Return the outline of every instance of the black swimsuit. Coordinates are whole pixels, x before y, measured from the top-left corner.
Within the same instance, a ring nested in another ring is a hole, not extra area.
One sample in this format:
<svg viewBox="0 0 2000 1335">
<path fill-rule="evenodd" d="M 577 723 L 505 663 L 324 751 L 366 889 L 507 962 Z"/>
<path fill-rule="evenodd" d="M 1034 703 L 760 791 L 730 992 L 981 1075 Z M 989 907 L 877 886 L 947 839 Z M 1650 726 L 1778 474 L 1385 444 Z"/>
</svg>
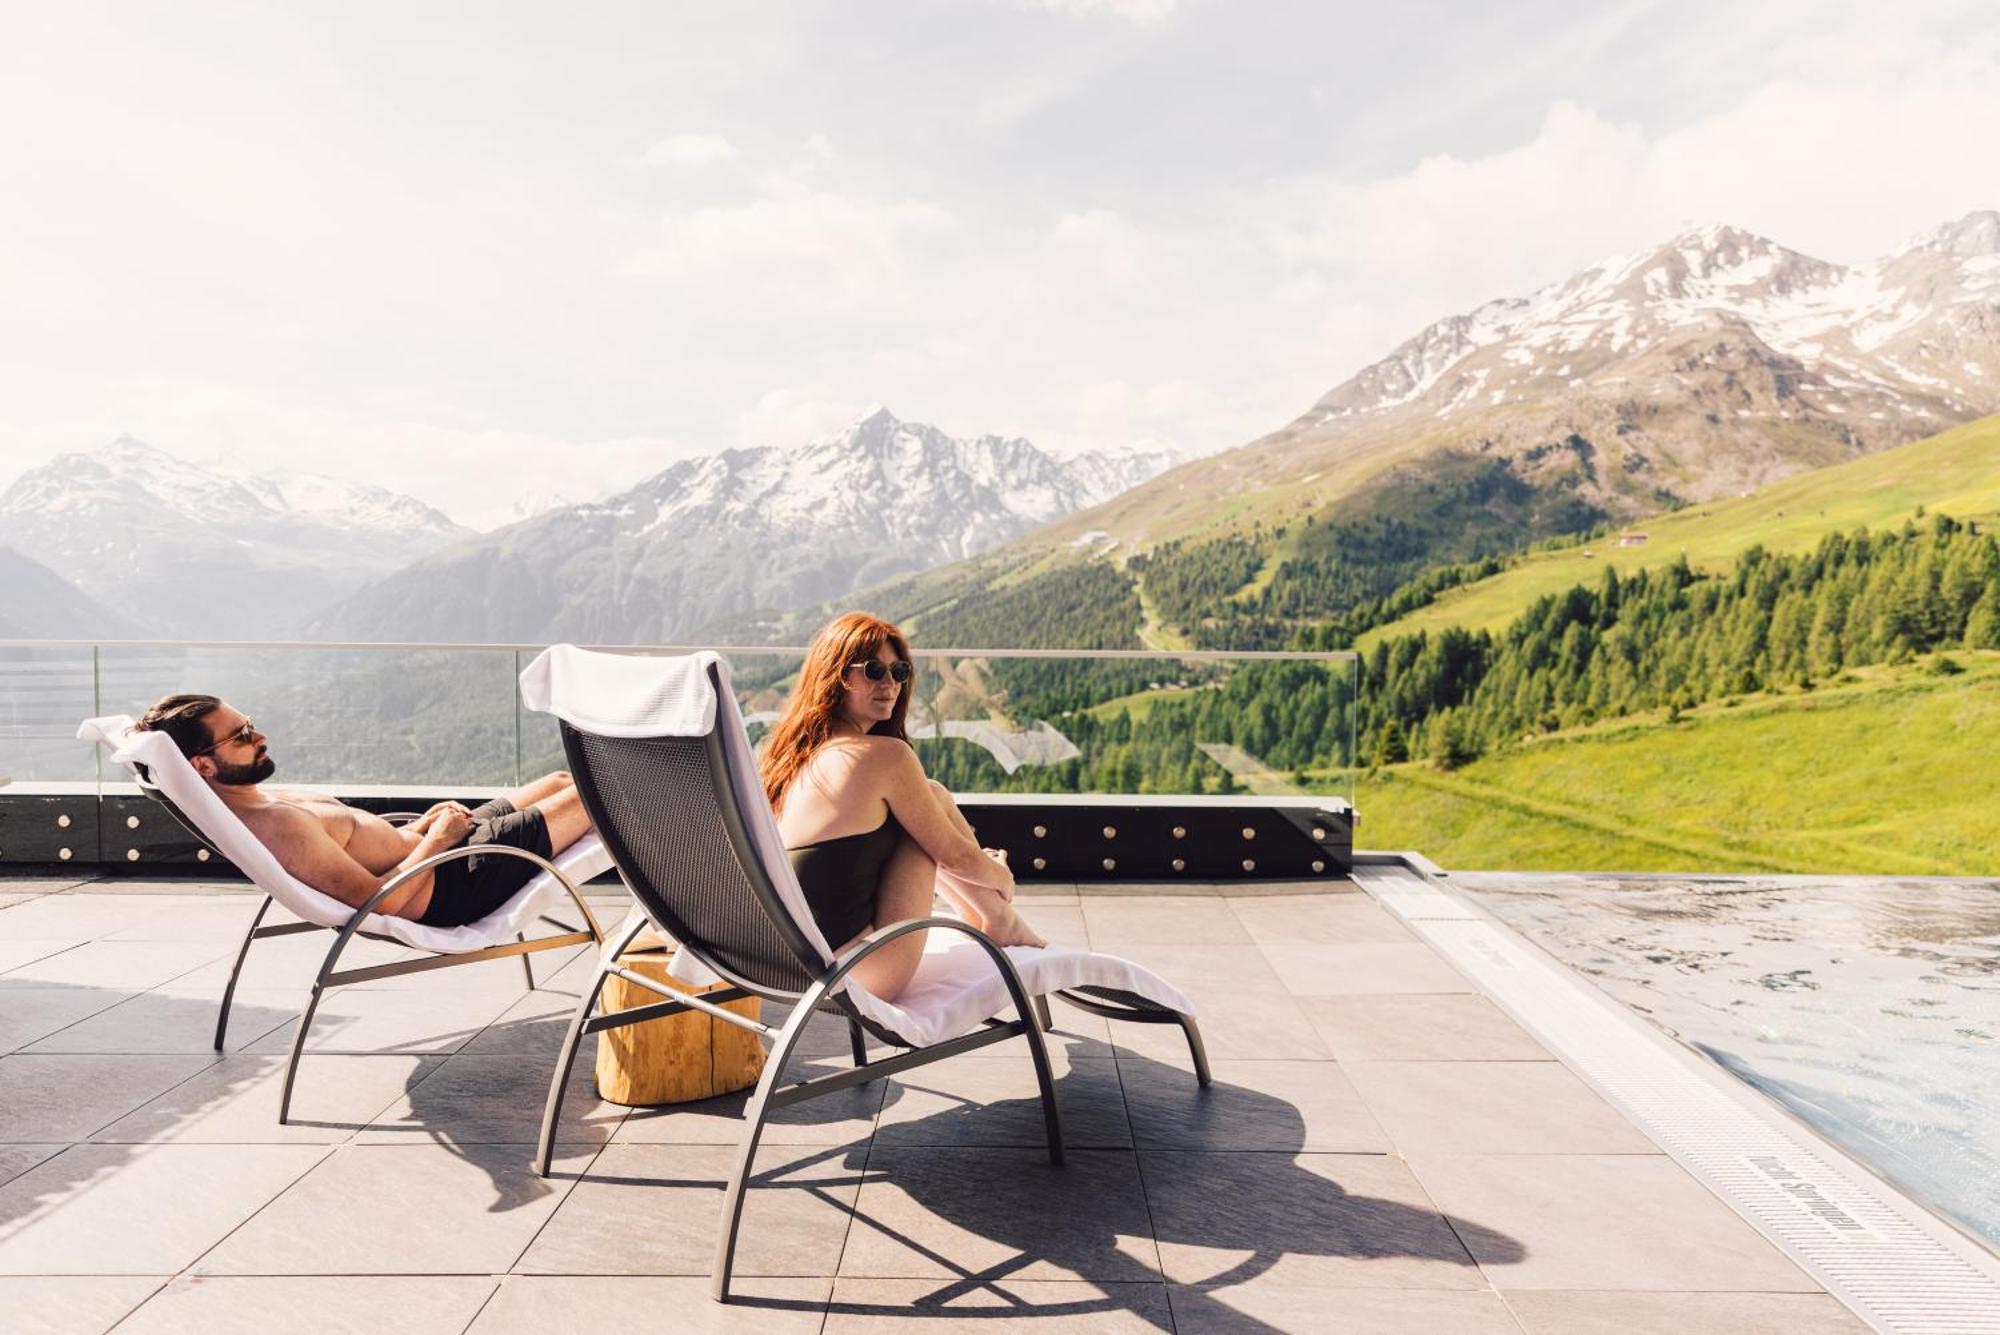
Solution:
<svg viewBox="0 0 2000 1335">
<path fill-rule="evenodd" d="M 874 923 L 876 897 L 883 866 L 902 838 L 902 830 L 892 812 L 876 830 L 794 847 L 787 850 L 809 907 L 829 946 L 836 949 L 869 929 Z"/>
</svg>

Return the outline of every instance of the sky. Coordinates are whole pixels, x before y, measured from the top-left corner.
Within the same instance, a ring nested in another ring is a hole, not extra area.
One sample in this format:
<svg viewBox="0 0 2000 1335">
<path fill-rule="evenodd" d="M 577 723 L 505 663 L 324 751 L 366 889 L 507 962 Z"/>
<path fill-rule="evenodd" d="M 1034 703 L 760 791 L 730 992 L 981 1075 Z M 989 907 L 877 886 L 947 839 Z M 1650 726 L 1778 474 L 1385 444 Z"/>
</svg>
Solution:
<svg viewBox="0 0 2000 1335">
<path fill-rule="evenodd" d="M 0 485 L 56 456 L 129 434 L 183 456 L 246 470 L 314 471 L 390 485 L 483 528 L 524 503 L 607 495 L 695 452 L 804 443 L 878 404 L 956 435 L 1020 434 L 1059 454 L 1097 447 L 1231 448 L 1275 428 L 1427 323 L 1708 222 L 1733 222 L 1825 260 L 1862 262 L 2000 197 L 2000 10 L 1975 3 L 1548 3 L 1265 4 L 1242 0 L 872 0 L 867 4 L 222 3 L 66 3 L 0 13 L 0 435 Z"/>
</svg>

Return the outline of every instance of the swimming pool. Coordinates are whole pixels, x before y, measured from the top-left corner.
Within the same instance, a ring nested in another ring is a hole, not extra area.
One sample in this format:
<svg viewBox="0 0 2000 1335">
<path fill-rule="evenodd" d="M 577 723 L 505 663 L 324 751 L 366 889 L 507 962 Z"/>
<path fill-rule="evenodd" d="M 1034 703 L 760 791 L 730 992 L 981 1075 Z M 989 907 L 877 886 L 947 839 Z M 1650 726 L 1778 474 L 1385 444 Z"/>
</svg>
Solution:
<svg viewBox="0 0 2000 1335">
<path fill-rule="evenodd" d="M 2000 881 L 1453 872 L 1451 885 L 1631 1008 L 1768 1095 L 1863 1163 L 2000 1251 Z"/>
</svg>

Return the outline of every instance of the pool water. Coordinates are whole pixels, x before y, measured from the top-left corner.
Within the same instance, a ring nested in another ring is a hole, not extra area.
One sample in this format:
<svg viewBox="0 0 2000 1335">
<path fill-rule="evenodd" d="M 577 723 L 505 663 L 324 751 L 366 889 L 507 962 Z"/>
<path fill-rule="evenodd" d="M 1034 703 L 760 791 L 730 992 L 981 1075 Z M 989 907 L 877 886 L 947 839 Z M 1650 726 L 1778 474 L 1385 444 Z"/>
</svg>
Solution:
<svg viewBox="0 0 2000 1335">
<path fill-rule="evenodd" d="M 2000 1251 L 2000 881 L 1782 877 L 1701 877 L 1454 872 L 1450 882 L 1504 922 L 1673 1035 L 1763 1092 L 1905 1191 Z"/>
</svg>

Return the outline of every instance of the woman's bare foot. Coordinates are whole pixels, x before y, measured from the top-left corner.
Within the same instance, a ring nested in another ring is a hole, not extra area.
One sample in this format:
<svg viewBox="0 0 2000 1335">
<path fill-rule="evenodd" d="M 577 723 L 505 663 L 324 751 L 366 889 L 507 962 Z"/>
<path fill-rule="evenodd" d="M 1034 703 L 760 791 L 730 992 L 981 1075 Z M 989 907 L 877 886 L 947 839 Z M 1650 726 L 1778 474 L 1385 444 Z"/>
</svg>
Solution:
<svg viewBox="0 0 2000 1335">
<path fill-rule="evenodd" d="M 982 930 L 1000 946 L 1025 946 L 1038 948 L 1047 946 L 1048 942 L 1033 929 L 1010 903 L 1002 903 L 999 915 L 980 925 Z"/>
<path fill-rule="evenodd" d="M 937 886 L 969 922 L 1003 946 L 1021 946 L 1042 947 L 1048 944 L 1019 914 L 1007 897 L 993 888 L 973 884 L 939 869 L 937 876 Z"/>
</svg>

